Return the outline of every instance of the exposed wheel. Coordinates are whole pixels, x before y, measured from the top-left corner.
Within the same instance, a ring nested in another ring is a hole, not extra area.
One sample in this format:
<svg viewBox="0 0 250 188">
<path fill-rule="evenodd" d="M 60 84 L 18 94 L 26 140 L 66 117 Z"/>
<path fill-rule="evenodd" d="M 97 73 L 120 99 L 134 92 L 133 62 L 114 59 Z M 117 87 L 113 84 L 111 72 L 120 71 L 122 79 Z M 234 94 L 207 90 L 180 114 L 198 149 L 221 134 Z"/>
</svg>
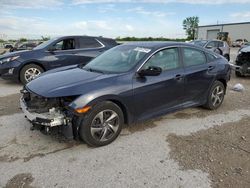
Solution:
<svg viewBox="0 0 250 188">
<path fill-rule="evenodd" d="M 213 51 L 216 53 L 220 55 L 222 55 L 222 51 L 218 48 L 217 48 Z"/>
<path fill-rule="evenodd" d="M 204 106 L 209 109 L 212 110 L 217 109 L 222 103 L 224 99 L 225 91 L 225 87 L 223 83 L 219 81 L 215 81 L 210 90 L 209 93 L 206 104 Z"/>
<path fill-rule="evenodd" d="M 79 132 L 80 138 L 84 140 L 88 145 L 97 147 L 99 146 L 103 146 L 109 144 L 117 138 L 117 137 L 120 133 L 124 122 L 124 118 L 122 110 L 115 104 L 111 102 L 107 101 L 96 105 L 90 112 L 86 117 L 81 118 Z"/>
<path fill-rule="evenodd" d="M 230 61 L 230 57 L 229 54 L 225 54 L 224 57 L 228 60 L 226 61 Z"/>
<path fill-rule="evenodd" d="M 236 71 L 235 71 L 236 78 L 237 77 L 243 77 L 245 76 L 240 73 L 242 72 Z"/>
<path fill-rule="evenodd" d="M 21 69 L 20 74 L 20 81 L 24 84 L 28 83 L 29 82 L 38 76 L 42 73 L 44 72 L 43 68 L 35 64 L 30 64 L 25 66 Z"/>
</svg>

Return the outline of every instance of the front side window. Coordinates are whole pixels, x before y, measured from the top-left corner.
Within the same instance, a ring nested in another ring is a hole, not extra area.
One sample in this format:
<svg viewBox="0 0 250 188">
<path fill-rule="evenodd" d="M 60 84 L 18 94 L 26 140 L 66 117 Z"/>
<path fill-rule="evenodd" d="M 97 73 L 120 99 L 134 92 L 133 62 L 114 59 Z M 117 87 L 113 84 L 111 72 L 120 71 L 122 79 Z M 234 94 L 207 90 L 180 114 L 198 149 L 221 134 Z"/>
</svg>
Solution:
<svg viewBox="0 0 250 188">
<path fill-rule="evenodd" d="M 180 67 L 179 61 L 178 48 L 170 48 L 158 52 L 151 57 L 145 65 L 144 63 L 143 69 L 147 69 L 150 67 L 159 67 L 163 70 L 162 71 L 168 70 L 175 69 Z"/>
<path fill-rule="evenodd" d="M 217 47 L 217 42 L 216 41 L 213 41 L 209 42 L 206 46 L 206 48 L 213 48 Z"/>
<path fill-rule="evenodd" d="M 183 60 L 186 67 L 191 66 L 205 64 L 206 62 L 206 57 L 204 53 L 202 51 L 191 48 L 183 48 Z"/>
<path fill-rule="evenodd" d="M 73 39 L 65 39 L 61 41 L 60 41 L 53 45 L 53 49 L 56 50 L 68 50 L 75 49 L 75 40 Z"/>
</svg>

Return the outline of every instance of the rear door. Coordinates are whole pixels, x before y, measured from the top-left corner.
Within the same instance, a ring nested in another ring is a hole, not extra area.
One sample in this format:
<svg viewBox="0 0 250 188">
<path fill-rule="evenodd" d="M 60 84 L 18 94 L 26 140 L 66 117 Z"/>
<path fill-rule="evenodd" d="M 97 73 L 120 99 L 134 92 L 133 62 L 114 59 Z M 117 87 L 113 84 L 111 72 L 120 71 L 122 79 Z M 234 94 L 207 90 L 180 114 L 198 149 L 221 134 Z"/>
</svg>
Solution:
<svg viewBox="0 0 250 188">
<path fill-rule="evenodd" d="M 189 106 L 189 103 L 199 103 L 207 96 L 207 92 L 214 78 L 213 69 L 215 68 L 215 64 L 213 64 L 207 63 L 207 59 L 205 53 L 201 50 L 195 48 L 189 47 L 182 47 L 182 60 L 184 65 L 185 75 L 185 90 L 184 94 L 185 96 L 185 104 Z"/>
<path fill-rule="evenodd" d="M 176 48 L 168 48 L 160 51 L 156 53 L 145 63 L 141 69 L 146 69 L 153 66 L 162 67 L 162 73 L 157 76 L 147 76 L 141 77 L 137 76 L 133 79 L 134 95 L 135 96 L 134 101 L 138 119 L 146 119 L 151 117 L 160 113 L 164 113 L 172 108 L 176 107 L 182 103 L 182 98 L 184 90 L 184 81 L 183 77 L 184 71 L 180 61 L 179 48 L 175 47 Z"/>
<path fill-rule="evenodd" d="M 105 47 L 104 44 L 103 44 L 95 38 L 93 37 L 78 37 L 77 44 L 77 48 L 76 54 L 78 58 L 78 64 L 86 64 L 92 59 L 96 57 L 105 51 Z"/>
</svg>

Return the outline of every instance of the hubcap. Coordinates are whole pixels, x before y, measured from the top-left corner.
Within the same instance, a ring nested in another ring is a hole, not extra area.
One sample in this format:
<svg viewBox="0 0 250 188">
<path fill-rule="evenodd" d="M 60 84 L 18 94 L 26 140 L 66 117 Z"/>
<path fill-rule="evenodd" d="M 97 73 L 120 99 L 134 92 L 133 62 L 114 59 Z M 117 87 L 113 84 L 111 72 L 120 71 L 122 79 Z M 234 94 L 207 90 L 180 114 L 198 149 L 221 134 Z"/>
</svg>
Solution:
<svg viewBox="0 0 250 188">
<path fill-rule="evenodd" d="M 106 141 L 112 138 L 118 130 L 120 124 L 119 119 L 119 115 L 118 117 L 117 113 L 112 110 L 105 110 L 98 113 L 93 120 L 91 126 L 91 134 L 94 139 L 101 142 Z"/>
<path fill-rule="evenodd" d="M 220 86 L 216 86 L 218 87 L 215 87 L 212 93 L 212 96 L 211 97 L 213 106 L 215 106 L 215 107 L 221 104 L 223 99 L 224 93 L 224 91 L 222 87 Z"/>
<path fill-rule="evenodd" d="M 35 68 L 30 68 L 26 70 L 25 73 L 25 78 L 26 82 L 29 82 L 35 78 L 42 73 L 41 72 L 39 69 Z"/>
</svg>

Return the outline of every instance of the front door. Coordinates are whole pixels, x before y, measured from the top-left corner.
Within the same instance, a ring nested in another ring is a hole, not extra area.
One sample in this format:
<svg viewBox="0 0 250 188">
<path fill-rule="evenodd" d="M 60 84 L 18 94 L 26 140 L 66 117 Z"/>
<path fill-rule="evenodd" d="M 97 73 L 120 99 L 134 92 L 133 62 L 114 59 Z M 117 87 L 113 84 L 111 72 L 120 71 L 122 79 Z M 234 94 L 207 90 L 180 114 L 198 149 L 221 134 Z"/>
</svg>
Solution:
<svg viewBox="0 0 250 188">
<path fill-rule="evenodd" d="M 51 69 L 64 66 L 73 65 L 78 63 L 78 57 L 75 55 L 76 51 L 76 43 L 74 38 L 67 38 L 69 39 L 64 39 L 60 41 L 57 42 L 50 47 L 47 53 L 46 60 L 47 58 L 47 64 L 50 69 Z"/>
<path fill-rule="evenodd" d="M 162 68 L 162 73 L 157 76 L 148 76 L 142 77 L 136 76 L 133 80 L 134 96 L 134 101 L 138 120 L 145 119 L 158 115 L 162 114 L 171 109 L 179 106 L 182 102 L 182 95 L 184 91 L 184 86 L 183 77 L 184 71 L 180 62 L 179 49 L 175 47 L 176 48 L 168 48 L 160 51 L 156 53 L 145 63 L 141 69 L 146 69 L 150 67 L 155 66 Z"/>
</svg>

